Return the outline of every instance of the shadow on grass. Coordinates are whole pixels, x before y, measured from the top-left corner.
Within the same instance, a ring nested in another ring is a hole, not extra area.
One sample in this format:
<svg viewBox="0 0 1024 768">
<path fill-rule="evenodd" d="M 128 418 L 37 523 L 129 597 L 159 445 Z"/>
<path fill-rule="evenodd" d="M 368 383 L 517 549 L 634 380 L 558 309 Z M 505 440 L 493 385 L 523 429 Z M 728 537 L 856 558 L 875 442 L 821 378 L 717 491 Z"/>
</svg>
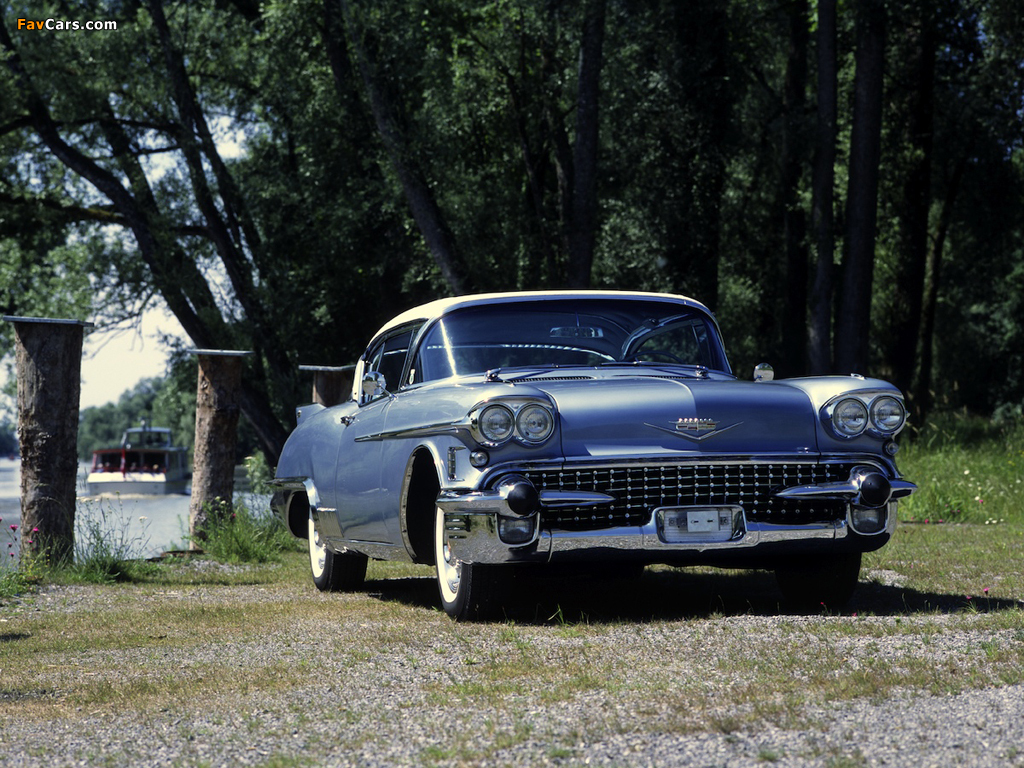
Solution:
<svg viewBox="0 0 1024 768">
<path fill-rule="evenodd" d="M 616 579 L 585 576 L 546 578 L 519 575 L 511 581 L 494 620 L 522 623 L 603 623 L 698 619 L 716 616 L 797 615 L 784 605 L 772 573 L 764 571 L 732 571 L 648 570 L 638 579 Z M 1023 607 L 1020 601 L 956 594 L 938 594 L 862 580 L 853 598 L 841 611 L 821 611 L 841 615 L 906 616 L 916 614 L 979 612 L 993 612 Z M 436 582 L 431 578 L 401 578 L 367 581 L 364 591 L 372 597 L 422 608 L 441 609 Z"/>
</svg>

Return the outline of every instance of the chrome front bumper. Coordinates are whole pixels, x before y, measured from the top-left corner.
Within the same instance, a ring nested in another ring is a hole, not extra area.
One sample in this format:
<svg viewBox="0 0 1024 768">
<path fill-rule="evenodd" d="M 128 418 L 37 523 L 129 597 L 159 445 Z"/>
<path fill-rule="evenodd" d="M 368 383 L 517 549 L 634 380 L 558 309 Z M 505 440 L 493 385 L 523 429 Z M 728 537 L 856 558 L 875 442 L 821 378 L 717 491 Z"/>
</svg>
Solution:
<svg viewBox="0 0 1024 768">
<path fill-rule="evenodd" d="M 668 561 L 691 554 L 707 554 L 777 549 L 806 542 L 837 542 L 857 536 L 846 519 L 829 523 L 790 525 L 748 522 L 741 507 L 728 505 L 716 507 L 678 507 L 656 510 L 647 524 L 588 531 L 572 531 L 542 528 L 544 506 L 567 506 L 571 504 L 598 504 L 600 494 L 575 494 L 540 492 L 539 497 L 540 509 L 531 515 L 512 513 L 501 491 L 476 491 L 463 493 L 445 492 L 436 501 L 445 514 L 445 529 L 454 555 L 463 562 L 494 564 L 608 559 L 630 557 L 651 562 Z M 709 533 L 668 531 L 665 525 L 666 510 L 679 514 L 691 510 L 715 510 L 731 516 L 731 526 Z M 502 520 L 534 520 L 534 530 L 529 540 L 518 543 L 503 541 L 498 528 Z M 895 529 L 897 502 L 890 501 L 885 505 L 887 514 L 884 528 L 870 536 L 887 539 Z"/>
</svg>

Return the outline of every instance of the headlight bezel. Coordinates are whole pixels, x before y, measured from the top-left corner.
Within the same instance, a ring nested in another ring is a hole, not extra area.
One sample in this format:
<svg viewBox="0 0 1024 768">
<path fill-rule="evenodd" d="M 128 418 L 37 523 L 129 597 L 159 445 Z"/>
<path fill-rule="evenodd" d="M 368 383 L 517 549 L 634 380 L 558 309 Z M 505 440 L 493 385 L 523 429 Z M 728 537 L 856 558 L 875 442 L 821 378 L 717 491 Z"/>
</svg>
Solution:
<svg viewBox="0 0 1024 768">
<path fill-rule="evenodd" d="M 556 410 L 551 403 L 533 398 L 519 400 L 505 399 L 490 400 L 480 403 L 470 411 L 468 421 L 474 438 L 481 446 L 494 449 L 512 443 L 531 447 L 541 445 L 549 440 L 556 430 Z M 487 415 L 505 414 L 510 420 L 511 428 L 507 433 L 503 432 L 498 433 L 485 427 Z M 526 423 L 532 414 L 547 422 L 547 427 L 539 432 L 532 431 Z"/>
<path fill-rule="evenodd" d="M 491 445 L 501 445 L 507 442 L 514 435 L 516 427 L 516 418 L 512 410 L 503 404 L 497 403 L 492 403 L 481 408 L 475 421 L 478 429 L 486 444 Z M 501 429 L 495 429 L 496 419 L 506 419 L 507 426 Z"/>
<path fill-rule="evenodd" d="M 906 421 L 907 416 L 905 406 L 901 400 L 891 395 L 880 395 L 874 398 L 869 406 L 869 419 L 871 424 L 880 434 L 887 435 L 894 434 L 901 430 Z M 885 426 L 881 423 L 881 419 L 877 414 L 878 410 L 890 403 L 895 406 L 898 411 L 898 419 L 894 426 Z"/>
<path fill-rule="evenodd" d="M 554 415 L 551 409 L 544 406 L 539 403 L 527 403 L 515 414 L 515 432 L 525 443 L 534 444 L 539 444 L 544 442 L 550 437 L 554 430 Z M 546 425 L 538 432 L 535 427 L 526 423 L 534 414 L 538 414 L 540 418 L 546 420 Z"/>
<path fill-rule="evenodd" d="M 892 391 L 865 390 L 845 392 L 830 399 L 821 410 L 821 418 L 835 437 L 845 440 L 851 440 L 866 435 L 887 440 L 898 434 L 907 423 L 907 411 L 902 396 Z M 841 425 L 844 419 L 843 410 L 852 409 L 862 414 L 863 426 L 844 429 Z M 882 415 L 885 409 L 896 413 L 897 417 L 895 421 Z"/>
<path fill-rule="evenodd" d="M 831 422 L 836 433 L 846 438 L 854 438 L 864 433 L 868 426 L 870 416 L 868 407 L 861 399 L 854 397 L 844 397 L 834 405 L 831 415 Z M 860 423 L 854 423 L 853 419 L 858 419 Z"/>
</svg>

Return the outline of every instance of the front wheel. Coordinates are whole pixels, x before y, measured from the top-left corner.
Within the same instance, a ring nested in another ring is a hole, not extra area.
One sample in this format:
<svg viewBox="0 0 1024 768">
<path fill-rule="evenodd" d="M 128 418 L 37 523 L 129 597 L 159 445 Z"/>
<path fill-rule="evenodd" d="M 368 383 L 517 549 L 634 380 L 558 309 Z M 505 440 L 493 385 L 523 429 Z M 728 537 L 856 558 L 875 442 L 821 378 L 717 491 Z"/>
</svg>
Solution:
<svg viewBox="0 0 1024 768">
<path fill-rule="evenodd" d="M 817 611 L 823 609 L 839 610 L 850 600 L 858 583 L 862 556 L 860 552 L 796 558 L 775 570 L 776 579 L 787 604 L 799 611 Z"/>
<path fill-rule="evenodd" d="M 348 591 L 357 589 L 364 583 L 367 566 L 367 556 L 355 553 L 337 553 L 328 549 L 321 539 L 320 533 L 316 528 L 311 512 L 308 521 L 308 545 L 311 573 L 315 586 L 321 591 Z"/>
<path fill-rule="evenodd" d="M 484 565 L 460 562 L 455 556 L 450 546 L 445 528 L 443 510 L 439 507 L 435 511 L 434 543 L 437 579 L 442 605 L 446 613 L 455 620 L 470 620 L 484 618 L 494 609 L 492 602 L 495 593 L 496 577 L 495 568 Z"/>
</svg>

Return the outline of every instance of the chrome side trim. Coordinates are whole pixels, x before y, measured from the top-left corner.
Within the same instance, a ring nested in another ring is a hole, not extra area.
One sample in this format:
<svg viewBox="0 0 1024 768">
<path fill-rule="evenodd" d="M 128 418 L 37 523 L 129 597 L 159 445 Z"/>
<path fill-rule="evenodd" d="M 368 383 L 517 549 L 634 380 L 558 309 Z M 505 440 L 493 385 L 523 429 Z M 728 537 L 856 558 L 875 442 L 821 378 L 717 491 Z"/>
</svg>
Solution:
<svg viewBox="0 0 1024 768">
<path fill-rule="evenodd" d="M 399 429 L 370 434 L 355 438 L 355 442 L 372 442 L 390 439 L 413 438 L 447 435 L 458 435 L 461 431 L 465 431 L 466 427 L 458 423 L 450 422 L 414 428 Z"/>
<path fill-rule="evenodd" d="M 287 490 L 303 491 L 307 489 L 306 485 L 307 481 L 306 477 L 296 476 L 298 477 L 290 477 L 274 478 L 266 482 L 271 487 Z"/>
</svg>

